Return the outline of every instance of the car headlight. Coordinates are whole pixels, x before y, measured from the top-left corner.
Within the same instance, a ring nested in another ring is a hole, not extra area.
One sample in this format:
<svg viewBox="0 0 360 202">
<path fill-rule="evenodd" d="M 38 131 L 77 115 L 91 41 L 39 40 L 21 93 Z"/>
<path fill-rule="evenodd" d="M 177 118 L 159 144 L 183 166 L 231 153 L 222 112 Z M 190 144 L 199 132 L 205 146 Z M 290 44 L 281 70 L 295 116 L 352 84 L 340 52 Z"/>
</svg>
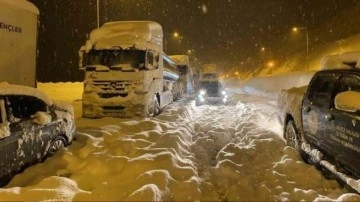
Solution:
<svg viewBox="0 0 360 202">
<path fill-rule="evenodd" d="M 206 93 L 206 91 L 204 90 L 200 90 L 200 95 L 205 95 Z"/>
<path fill-rule="evenodd" d="M 226 95 L 226 91 L 222 91 L 222 93 L 221 91 L 222 95 Z"/>
</svg>

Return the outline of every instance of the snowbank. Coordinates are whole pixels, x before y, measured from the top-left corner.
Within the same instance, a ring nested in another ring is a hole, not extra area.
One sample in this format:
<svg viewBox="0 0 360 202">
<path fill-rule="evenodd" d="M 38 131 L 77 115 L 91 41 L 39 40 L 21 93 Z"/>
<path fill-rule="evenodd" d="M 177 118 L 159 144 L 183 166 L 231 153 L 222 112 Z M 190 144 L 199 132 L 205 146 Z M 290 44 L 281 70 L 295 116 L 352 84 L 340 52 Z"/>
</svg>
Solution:
<svg viewBox="0 0 360 202">
<path fill-rule="evenodd" d="M 321 69 L 341 69 L 352 68 L 349 64 L 355 65 L 353 66 L 359 68 L 360 68 L 360 51 L 355 51 L 357 52 L 348 52 L 340 54 L 332 55 L 328 55 L 323 58 L 321 62 Z"/>
<path fill-rule="evenodd" d="M 303 86 L 308 85 L 312 77 L 315 73 L 315 71 L 308 72 L 296 72 L 278 75 L 274 76 L 258 77 L 251 79 L 244 84 L 243 89 L 244 92 L 254 95 L 259 95 L 271 98 L 276 100 L 281 90 L 288 89 L 295 87 L 299 87 Z"/>
</svg>

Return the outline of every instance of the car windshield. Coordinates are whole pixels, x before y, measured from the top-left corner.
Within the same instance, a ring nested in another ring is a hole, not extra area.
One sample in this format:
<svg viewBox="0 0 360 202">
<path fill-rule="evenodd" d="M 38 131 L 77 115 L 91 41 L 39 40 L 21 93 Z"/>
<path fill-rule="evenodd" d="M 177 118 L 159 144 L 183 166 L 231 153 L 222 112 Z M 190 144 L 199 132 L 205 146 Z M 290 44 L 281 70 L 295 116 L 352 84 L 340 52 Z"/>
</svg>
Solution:
<svg viewBox="0 0 360 202">
<path fill-rule="evenodd" d="M 110 68 L 116 68 L 117 66 L 124 65 L 130 65 L 132 69 L 133 68 L 136 69 L 141 69 L 145 67 L 145 61 L 146 51 L 142 50 L 126 49 L 127 50 L 119 49 L 111 49 L 109 50 L 91 50 L 87 55 L 86 60 L 86 64 L 87 66 L 96 65 L 102 65 L 106 66 Z"/>
</svg>

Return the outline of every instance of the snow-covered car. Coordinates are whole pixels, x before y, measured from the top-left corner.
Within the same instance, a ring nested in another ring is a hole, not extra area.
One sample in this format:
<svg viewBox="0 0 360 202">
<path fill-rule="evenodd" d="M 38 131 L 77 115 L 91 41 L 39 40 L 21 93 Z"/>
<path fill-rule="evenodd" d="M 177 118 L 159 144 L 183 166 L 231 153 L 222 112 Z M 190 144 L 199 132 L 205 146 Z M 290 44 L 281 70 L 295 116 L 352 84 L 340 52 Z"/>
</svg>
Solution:
<svg viewBox="0 0 360 202">
<path fill-rule="evenodd" d="M 0 168 L 0 186 L 4 185 L 16 174 L 20 172 L 27 167 L 43 160 L 48 156 L 54 154 L 58 149 L 71 143 L 75 134 L 75 130 L 73 108 L 70 104 L 52 100 L 42 92 L 34 88 L 22 86 L 5 84 L 1 84 L 0 87 Z"/>
<path fill-rule="evenodd" d="M 227 94 L 226 92 L 219 81 L 217 80 L 209 79 L 211 80 L 201 80 L 198 85 L 198 89 L 195 101 L 196 106 L 202 105 L 205 104 L 225 104 L 227 101 Z"/>
</svg>

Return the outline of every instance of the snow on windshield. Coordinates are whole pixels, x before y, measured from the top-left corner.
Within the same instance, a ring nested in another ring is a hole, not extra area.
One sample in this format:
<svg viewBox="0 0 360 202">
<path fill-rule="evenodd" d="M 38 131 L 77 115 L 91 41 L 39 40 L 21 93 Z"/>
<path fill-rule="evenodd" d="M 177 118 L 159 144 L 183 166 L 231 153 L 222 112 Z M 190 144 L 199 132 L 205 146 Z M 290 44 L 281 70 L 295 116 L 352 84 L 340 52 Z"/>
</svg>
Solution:
<svg viewBox="0 0 360 202">
<path fill-rule="evenodd" d="M 145 68 L 145 65 L 146 51 L 134 49 L 112 49 L 108 50 L 91 50 L 87 55 L 86 60 L 87 58 L 86 65 L 88 66 L 101 65 L 106 66 L 112 68 L 123 68 L 124 70 L 131 69 L 141 69 Z M 130 67 L 125 66 L 130 64 Z"/>
<path fill-rule="evenodd" d="M 24 86 L 7 84 L 8 83 L 0 83 L 0 95 L 21 95 L 32 96 L 37 98 L 43 101 L 48 105 L 51 106 L 52 104 L 52 102 L 50 98 L 44 93 L 34 88 Z"/>
</svg>

